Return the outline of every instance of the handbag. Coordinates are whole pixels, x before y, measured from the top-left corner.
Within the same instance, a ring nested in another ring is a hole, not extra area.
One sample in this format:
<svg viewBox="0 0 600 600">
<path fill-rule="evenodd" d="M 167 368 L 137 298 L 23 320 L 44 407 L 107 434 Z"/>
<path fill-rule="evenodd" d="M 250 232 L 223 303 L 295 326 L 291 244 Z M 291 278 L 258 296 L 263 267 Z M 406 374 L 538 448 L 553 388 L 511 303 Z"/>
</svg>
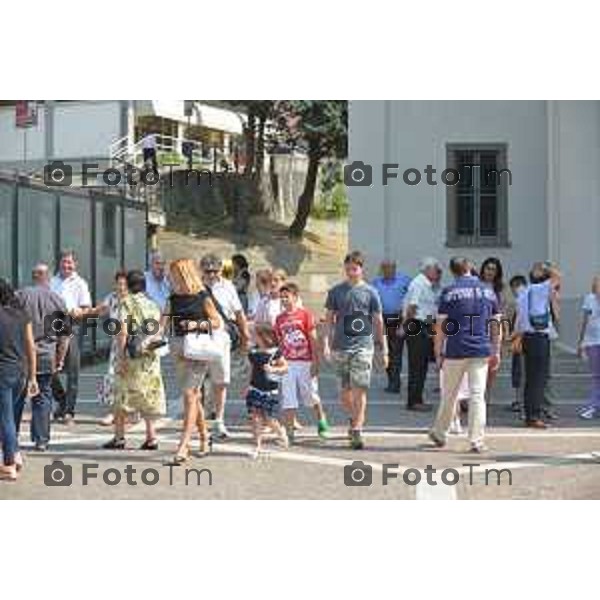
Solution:
<svg viewBox="0 0 600 600">
<path fill-rule="evenodd" d="M 207 290 L 212 300 L 214 305 L 224 324 L 224 328 L 228 335 L 231 341 L 231 351 L 236 351 L 239 347 L 241 343 L 241 332 L 236 322 L 228 318 L 225 314 L 222 307 L 214 295 L 211 289 L 207 287 Z"/>
<path fill-rule="evenodd" d="M 100 404 L 112 405 L 114 398 L 115 378 L 114 374 L 107 373 L 98 380 L 96 388 L 97 400 Z"/>
<path fill-rule="evenodd" d="M 225 351 L 224 345 L 214 336 L 209 333 L 201 333 L 191 332 L 184 335 L 183 346 L 183 355 L 187 360 L 206 362 L 211 362 L 220 359 Z"/>
<path fill-rule="evenodd" d="M 529 312 L 529 321 L 532 328 L 536 331 L 543 331 L 547 329 L 550 325 L 550 306 L 543 314 L 533 315 Z M 528 305 L 530 311 L 531 308 L 531 286 L 528 292 Z"/>
<path fill-rule="evenodd" d="M 138 359 L 168 344 L 168 342 L 164 339 L 160 333 L 152 335 L 145 335 L 139 330 L 134 334 L 128 335 L 125 345 L 125 355 L 131 359 Z M 144 317 L 137 301 L 131 296 L 134 310 L 136 314 L 133 315 L 140 323 L 144 321 Z"/>
</svg>

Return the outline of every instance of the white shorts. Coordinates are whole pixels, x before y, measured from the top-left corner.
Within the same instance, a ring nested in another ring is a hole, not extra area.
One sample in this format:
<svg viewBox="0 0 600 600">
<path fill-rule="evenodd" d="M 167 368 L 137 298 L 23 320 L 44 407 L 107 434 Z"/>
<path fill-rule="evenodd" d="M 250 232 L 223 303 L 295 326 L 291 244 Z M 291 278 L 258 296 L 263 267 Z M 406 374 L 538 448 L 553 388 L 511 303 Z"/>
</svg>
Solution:
<svg viewBox="0 0 600 600">
<path fill-rule="evenodd" d="M 220 336 L 223 346 L 223 352 L 218 360 L 208 362 L 208 374 L 211 384 L 216 385 L 229 385 L 231 377 L 231 341 L 228 335 L 222 335 Z"/>
<path fill-rule="evenodd" d="M 306 406 L 312 407 L 320 401 L 318 389 L 318 378 L 311 376 L 311 363 L 307 361 L 288 361 L 288 372 L 282 377 L 281 388 L 282 401 L 281 406 L 282 410 L 289 409 L 298 409 L 300 401 Z"/>
</svg>

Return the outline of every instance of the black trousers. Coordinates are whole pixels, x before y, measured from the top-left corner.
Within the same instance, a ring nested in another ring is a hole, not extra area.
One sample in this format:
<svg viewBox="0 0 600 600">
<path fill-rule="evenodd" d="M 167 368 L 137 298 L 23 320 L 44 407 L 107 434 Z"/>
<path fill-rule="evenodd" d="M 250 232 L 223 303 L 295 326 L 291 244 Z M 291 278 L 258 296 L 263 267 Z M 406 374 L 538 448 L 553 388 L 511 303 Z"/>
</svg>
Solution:
<svg viewBox="0 0 600 600">
<path fill-rule="evenodd" d="M 398 335 L 401 331 L 402 317 L 398 314 L 384 314 L 383 316 L 386 327 L 386 331 L 388 348 L 388 354 L 389 358 L 387 371 L 388 381 L 389 388 L 400 388 L 400 376 L 402 368 L 404 341 L 405 338 Z"/>
<path fill-rule="evenodd" d="M 62 416 L 69 415 L 74 416 L 78 394 L 80 367 L 80 346 L 81 340 L 80 333 L 78 330 L 70 339 L 67 354 L 65 358 L 63 374 L 66 380 L 66 388 L 63 384 L 60 374 L 54 374 L 51 385 L 54 398 L 58 405 L 57 415 Z"/>
<path fill-rule="evenodd" d="M 523 359 L 522 354 L 512 354 L 511 371 L 511 378 L 512 388 L 516 389 L 520 389 L 522 386 Z"/>
<path fill-rule="evenodd" d="M 548 335 L 543 333 L 526 333 L 523 337 L 523 352 L 525 371 L 524 399 L 525 415 L 527 420 L 536 420 L 541 419 L 549 367 L 550 347 L 550 341 Z"/>
<path fill-rule="evenodd" d="M 146 164 L 149 159 L 152 164 L 153 171 L 157 172 L 157 161 L 156 150 L 153 148 L 143 148 L 143 162 Z"/>
<path fill-rule="evenodd" d="M 407 406 L 413 406 L 423 402 L 423 391 L 427 375 L 428 367 L 429 363 L 433 357 L 433 339 L 428 333 L 426 324 L 421 321 L 421 332 L 417 335 L 406 335 L 406 340 L 408 352 L 408 391 Z"/>
</svg>

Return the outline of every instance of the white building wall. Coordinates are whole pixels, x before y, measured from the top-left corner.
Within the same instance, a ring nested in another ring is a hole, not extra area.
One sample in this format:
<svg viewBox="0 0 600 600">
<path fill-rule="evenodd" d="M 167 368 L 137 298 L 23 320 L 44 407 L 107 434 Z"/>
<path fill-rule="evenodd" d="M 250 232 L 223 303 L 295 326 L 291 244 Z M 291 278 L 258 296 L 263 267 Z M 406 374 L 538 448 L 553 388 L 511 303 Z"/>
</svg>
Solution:
<svg viewBox="0 0 600 600">
<path fill-rule="evenodd" d="M 110 144 L 122 136 L 121 129 L 121 101 L 88 101 L 83 103 L 69 102 L 56 104 L 54 112 L 54 124 L 53 157 L 59 159 L 86 157 L 108 157 Z"/>
<path fill-rule="evenodd" d="M 582 296 L 589 291 L 592 276 L 600 273 L 600 101 L 550 101 L 548 105 L 548 125 L 551 143 L 549 155 L 550 170 L 548 183 L 549 221 L 550 240 L 549 247 L 550 258 L 558 262 L 563 271 L 561 337 L 566 344 L 575 346 L 579 324 L 579 309 Z"/>
<path fill-rule="evenodd" d="M 351 212 L 350 246 L 366 250 L 372 268 L 386 253 L 397 260 L 399 268 L 409 273 L 414 273 L 420 256 L 433 255 L 447 262 L 452 255 L 464 253 L 479 262 L 491 255 L 499 256 L 509 273 L 526 272 L 532 261 L 547 258 L 547 219 L 545 197 L 547 169 L 547 123 L 545 102 L 467 101 L 391 101 L 387 102 L 357 101 L 350 104 L 350 159 L 373 164 L 373 187 L 350 187 Z M 441 171 L 446 168 L 446 143 L 508 143 L 508 167 L 512 170 L 513 184 L 509 191 L 508 207 L 510 248 L 447 248 L 446 243 L 446 187 L 440 180 Z M 437 186 L 427 186 L 425 175 L 418 186 L 408 186 L 402 181 L 401 174 L 405 169 L 416 168 L 423 171 L 429 163 L 436 169 Z M 381 185 L 382 162 L 399 163 L 399 178 L 391 181 L 387 187 Z"/>
</svg>

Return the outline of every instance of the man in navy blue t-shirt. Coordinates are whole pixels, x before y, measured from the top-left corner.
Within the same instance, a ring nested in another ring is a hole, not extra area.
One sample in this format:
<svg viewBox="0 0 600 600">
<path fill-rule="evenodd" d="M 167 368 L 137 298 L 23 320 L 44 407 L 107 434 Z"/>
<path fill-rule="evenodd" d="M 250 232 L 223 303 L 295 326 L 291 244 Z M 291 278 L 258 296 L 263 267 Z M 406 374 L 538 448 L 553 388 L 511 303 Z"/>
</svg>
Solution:
<svg viewBox="0 0 600 600">
<path fill-rule="evenodd" d="M 458 391 L 463 377 L 468 376 L 470 395 L 469 418 L 469 435 L 472 451 L 482 452 L 486 417 L 485 392 L 488 368 L 497 369 L 499 362 L 501 327 L 497 297 L 493 291 L 482 284 L 476 276 L 471 275 L 471 263 L 465 258 L 453 258 L 450 263 L 450 269 L 455 278 L 454 282 L 442 291 L 435 328 L 434 347 L 437 364 L 441 370 L 443 395 L 434 424 L 429 436 L 439 448 L 445 445 L 448 430 L 454 415 Z"/>
</svg>

